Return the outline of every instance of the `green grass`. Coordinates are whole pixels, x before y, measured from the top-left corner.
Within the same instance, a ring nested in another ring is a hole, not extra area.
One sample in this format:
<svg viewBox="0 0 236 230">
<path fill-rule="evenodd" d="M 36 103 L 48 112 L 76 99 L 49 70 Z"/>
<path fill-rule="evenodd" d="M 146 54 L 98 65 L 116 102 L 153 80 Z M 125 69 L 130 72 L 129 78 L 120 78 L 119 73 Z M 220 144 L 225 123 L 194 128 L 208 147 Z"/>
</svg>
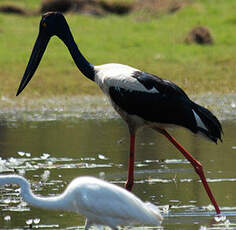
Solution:
<svg viewBox="0 0 236 230">
<path fill-rule="evenodd" d="M 96 65 L 112 62 L 127 64 L 173 81 L 183 88 L 188 94 L 197 94 L 206 92 L 223 93 L 235 92 L 236 88 L 236 17 L 235 13 L 236 5 L 236 0 L 198 0 L 174 14 L 167 14 L 160 17 L 145 17 L 136 12 L 122 17 L 111 15 L 102 18 L 73 14 L 66 15 L 73 34 L 78 45 L 84 55 L 88 58 L 90 62 Z M 14 97 L 27 63 L 38 32 L 38 27 L 40 16 L 25 17 L 12 15 L 0 14 L 0 96 Z M 96 94 L 100 93 L 98 87 L 80 74 L 63 43 L 56 37 L 51 40 L 38 69 L 35 75 L 23 93 L 26 96 L 38 96 Z M 198 24 L 208 26 L 214 38 L 214 44 L 206 46 L 185 44 L 184 39 L 190 29 Z M 36 10 L 39 1 L 14 1 Z"/>
<path fill-rule="evenodd" d="M 0 3 L 2 5 L 7 4 L 19 6 L 24 8 L 28 10 L 38 10 L 42 0 L 1 0 Z"/>
</svg>

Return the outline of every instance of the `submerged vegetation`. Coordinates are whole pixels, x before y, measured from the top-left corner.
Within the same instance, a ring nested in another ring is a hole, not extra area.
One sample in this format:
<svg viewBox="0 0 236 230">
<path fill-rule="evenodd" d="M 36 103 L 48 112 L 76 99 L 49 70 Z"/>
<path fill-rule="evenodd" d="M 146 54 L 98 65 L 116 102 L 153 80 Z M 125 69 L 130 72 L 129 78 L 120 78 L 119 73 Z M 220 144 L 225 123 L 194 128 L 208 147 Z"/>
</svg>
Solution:
<svg viewBox="0 0 236 230">
<path fill-rule="evenodd" d="M 230 93 L 235 92 L 236 86 L 236 32 L 235 28 L 236 18 L 234 10 L 236 6 L 235 0 L 217 0 L 213 2 L 209 0 L 200 0 L 196 1 L 182 1 L 183 5 L 176 10 L 170 11 L 150 9 L 147 4 L 141 9 L 137 7 L 126 14 L 120 15 L 109 13 L 102 17 L 92 15 L 73 13 L 65 13 L 75 39 L 82 52 L 90 62 L 96 65 L 112 62 L 127 64 L 173 81 L 179 85 L 189 94 L 196 94 L 208 92 L 219 93 Z M 28 61 L 38 32 L 38 25 L 41 17 L 39 12 L 25 15 L 0 13 L 0 96 L 14 97 L 19 83 Z M 71 57 L 63 43 L 55 37 L 51 39 L 46 52 L 34 77 L 22 94 L 28 97 L 63 95 L 98 94 L 101 93 L 97 86 L 82 76 L 75 66 Z M 214 42 L 210 45 L 189 44 L 185 42 L 189 32 L 196 26 L 201 25 L 209 29 Z M 37 12 L 40 8 L 41 1 L 26 0 L 22 1 L 15 0 L 7 1 L 2 0 L 0 6 L 7 3 L 16 6 L 28 12 Z M 104 0 L 105 4 L 122 3 L 134 4 L 138 1 L 110 0 Z"/>
</svg>

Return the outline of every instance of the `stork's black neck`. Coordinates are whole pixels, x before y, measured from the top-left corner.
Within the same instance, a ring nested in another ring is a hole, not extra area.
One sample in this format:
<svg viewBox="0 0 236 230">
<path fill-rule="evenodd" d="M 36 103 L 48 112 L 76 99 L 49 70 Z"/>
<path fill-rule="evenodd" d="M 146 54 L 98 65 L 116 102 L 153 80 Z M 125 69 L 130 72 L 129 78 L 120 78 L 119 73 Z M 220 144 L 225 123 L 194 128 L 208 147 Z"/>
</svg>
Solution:
<svg viewBox="0 0 236 230">
<path fill-rule="evenodd" d="M 94 82 L 95 74 L 94 66 L 88 62 L 86 58 L 83 56 L 73 38 L 72 34 L 69 32 L 67 39 L 64 41 L 67 46 L 74 61 L 77 66 L 82 73 L 88 78 Z"/>
</svg>

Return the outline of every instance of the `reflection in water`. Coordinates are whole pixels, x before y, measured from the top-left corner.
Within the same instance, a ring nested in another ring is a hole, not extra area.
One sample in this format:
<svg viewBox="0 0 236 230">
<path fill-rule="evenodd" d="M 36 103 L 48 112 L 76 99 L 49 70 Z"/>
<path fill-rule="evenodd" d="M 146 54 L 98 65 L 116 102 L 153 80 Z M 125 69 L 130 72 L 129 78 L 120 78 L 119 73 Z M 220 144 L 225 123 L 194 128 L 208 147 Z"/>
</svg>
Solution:
<svg viewBox="0 0 236 230">
<path fill-rule="evenodd" d="M 2 114 L 1 118 L 2 122 L 0 126 L 0 173 L 16 173 L 24 176 L 31 181 L 34 193 L 51 196 L 61 193 L 73 178 L 84 175 L 91 175 L 102 178 L 123 187 L 127 176 L 129 139 L 126 125 L 112 112 L 107 118 L 104 114 L 103 109 L 99 108 L 104 119 L 94 119 L 90 117 L 71 117 L 66 113 L 60 112 L 52 119 L 43 119 L 43 116 L 34 112 L 25 112 L 19 115 Z M 236 217 L 236 201 L 234 197 L 236 189 L 235 159 L 236 149 L 236 141 L 235 136 L 236 124 L 235 120 L 223 121 L 224 141 L 216 145 L 192 134 L 182 128 L 170 130 L 172 135 L 203 164 L 208 181 L 223 212 L 227 216 L 228 222 L 225 222 L 223 227 L 218 224 L 212 225 L 214 211 L 198 177 L 192 167 L 166 139 L 147 127 L 137 133 L 137 147 L 135 165 L 135 184 L 133 192 L 143 200 L 148 200 L 163 208 L 165 219 L 163 223 L 163 229 L 220 229 L 228 225 L 228 229 L 235 229 Z M 11 185 L 0 189 L 0 227 L 11 229 L 15 228 L 22 229 L 30 225 L 42 229 L 80 229 L 84 222 L 84 217 L 73 213 L 54 212 L 31 207 L 22 201 L 17 186 Z M 51 118 L 56 112 L 51 113 L 45 110 L 46 117 Z M 88 115 L 88 111 L 82 115 Z M 33 117 L 38 119 L 27 119 Z"/>
</svg>

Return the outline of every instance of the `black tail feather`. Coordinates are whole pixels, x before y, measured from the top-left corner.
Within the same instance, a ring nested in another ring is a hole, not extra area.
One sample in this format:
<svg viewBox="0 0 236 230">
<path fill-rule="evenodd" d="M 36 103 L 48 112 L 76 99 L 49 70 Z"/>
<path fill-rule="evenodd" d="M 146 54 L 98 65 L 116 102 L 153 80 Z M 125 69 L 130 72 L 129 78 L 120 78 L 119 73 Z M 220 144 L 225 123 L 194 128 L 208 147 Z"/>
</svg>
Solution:
<svg viewBox="0 0 236 230">
<path fill-rule="evenodd" d="M 222 143 L 222 136 L 223 132 L 222 127 L 218 119 L 207 109 L 193 102 L 193 109 L 197 114 L 200 118 L 205 126 L 206 126 L 207 130 L 201 127 L 197 127 L 198 131 L 199 132 L 200 132 L 216 143 L 217 143 L 218 138 Z"/>
</svg>

